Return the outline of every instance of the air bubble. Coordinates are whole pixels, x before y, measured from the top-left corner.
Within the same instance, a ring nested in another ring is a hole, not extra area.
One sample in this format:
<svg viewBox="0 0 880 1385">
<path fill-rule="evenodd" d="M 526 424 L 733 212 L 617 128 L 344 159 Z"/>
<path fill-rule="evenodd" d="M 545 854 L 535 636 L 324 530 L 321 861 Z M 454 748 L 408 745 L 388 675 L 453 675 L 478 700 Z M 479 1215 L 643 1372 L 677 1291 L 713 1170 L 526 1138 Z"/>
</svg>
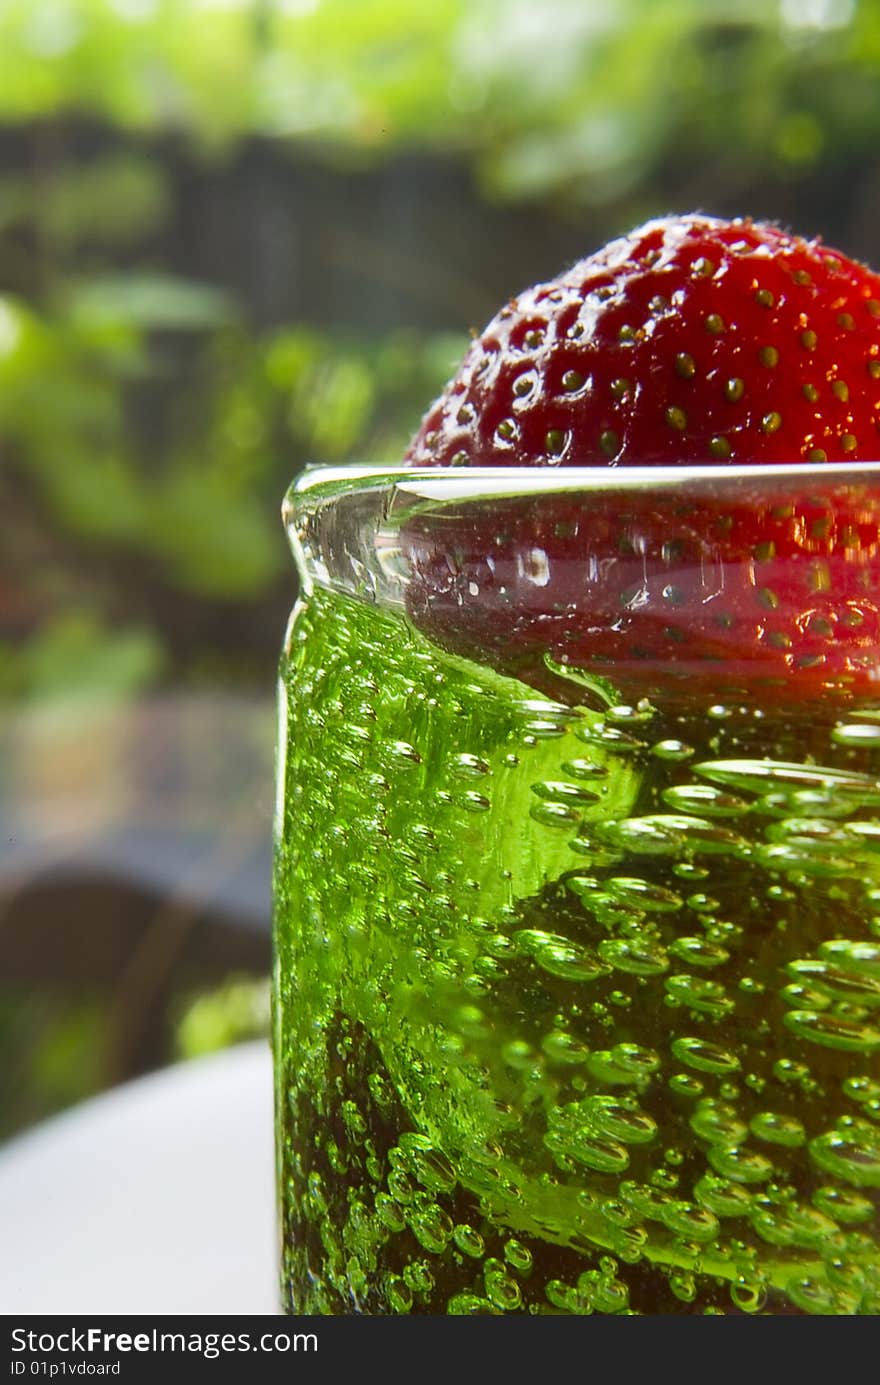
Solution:
<svg viewBox="0 0 880 1385">
<path fill-rule="evenodd" d="M 720 907 L 720 900 L 701 892 L 696 892 L 687 898 L 686 903 L 694 912 L 706 914 L 713 913 Z"/>
<path fill-rule="evenodd" d="M 403 1150 L 409 1167 L 418 1181 L 425 1187 L 436 1192 L 450 1192 L 455 1185 L 457 1180 L 452 1164 L 446 1154 L 426 1137 L 412 1132 L 406 1132 L 399 1137 L 399 1147 Z"/>
<path fill-rule="evenodd" d="M 712 785 L 695 784 L 674 785 L 663 792 L 662 797 L 665 804 L 674 810 L 701 814 L 706 817 L 723 819 L 740 816 L 750 808 L 748 802 L 735 795 L 726 792 Z"/>
<path fill-rule="evenodd" d="M 668 1085 L 672 1091 L 679 1095 L 693 1099 L 700 1097 L 704 1091 L 704 1085 L 699 1079 L 688 1073 L 678 1073 L 670 1077 Z"/>
<path fill-rule="evenodd" d="M 748 1132 L 748 1126 L 738 1117 L 734 1108 L 710 1098 L 700 1102 L 690 1118 L 690 1126 L 697 1135 L 711 1144 L 729 1146 L 738 1145 Z"/>
<path fill-rule="evenodd" d="M 686 1201 L 672 1201 L 664 1208 L 661 1218 L 664 1225 L 675 1235 L 702 1243 L 712 1241 L 716 1238 L 719 1230 L 718 1217 L 710 1210 Z"/>
<path fill-rule="evenodd" d="M 669 960 L 665 951 L 660 945 L 647 940 L 628 938 L 606 939 L 599 943 L 597 950 L 600 959 L 615 969 L 639 976 L 653 976 L 663 974 L 669 967 Z"/>
<path fill-rule="evenodd" d="M 619 1191 L 622 1199 L 642 1217 L 649 1220 L 662 1221 L 664 1212 L 672 1200 L 666 1193 L 647 1185 L 626 1181 L 620 1185 Z"/>
<path fill-rule="evenodd" d="M 717 1018 L 722 1018 L 734 1008 L 734 1004 L 721 984 L 704 977 L 692 976 L 685 974 L 679 974 L 667 978 L 664 984 L 667 995 L 680 1004 L 699 1013 L 705 1013 Z"/>
<path fill-rule="evenodd" d="M 720 1218 L 736 1218 L 750 1215 L 754 1204 L 753 1196 L 741 1184 L 715 1174 L 706 1174 L 695 1184 L 694 1193 L 697 1200 Z"/>
<path fill-rule="evenodd" d="M 467 1223 L 459 1223 L 453 1227 L 452 1237 L 455 1244 L 462 1253 L 472 1258 L 482 1258 L 485 1251 L 485 1244 L 482 1235 Z"/>
<path fill-rule="evenodd" d="M 850 857 L 827 855 L 817 849 L 815 841 L 806 846 L 798 846 L 790 843 L 761 846 L 755 851 L 755 858 L 761 866 L 770 871 L 779 872 L 794 871 L 817 878 L 830 878 L 849 875 L 858 869 L 858 862 Z"/>
<path fill-rule="evenodd" d="M 873 820 L 869 821 L 848 822 L 844 824 L 845 833 L 850 837 L 854 837 L 859 844 L 876 851 L 880 842 L 880 822 Z"/>
<path fill-rule="evenodd" d="M 557 1279 L 549 1280 L 545 1287 L 545 1296 L 551 1305 L 566 1313 L 571 1313 L 576 1311 L 573 1305 L 574 1291 L 572 1287 Z"/>
<path fill-rule="evenodd" d="M 686 832 L 691 820 L 676 816 L 657 815 L 652 817 L 636 818 L 596 825 L 597 836 L 613 845 L 635 853 L 654 855 L 672 854 L 681 851 L 686 843 Z"/>
<path fill-rule="evenodd" d="M 522 1294 L 518 1283 L 514 1280 L 501 1260 L 489 1257 L 484 1264 L 484 1281 L 487 1298 L 503 1311 L 515 1312 L 522 1306 Z"/>
<path fill-rule="evenodd" d="M 402 740 L 392 741 L 389 748 L 389 752 L 395 759 L 413 764 L 417 764 L 421 763 L 421 757 L 416 749 L 410 744 Z"/>
<path fill-rule="evenodd" d="M 556 739 L 562 737 L 566 731 L 566 726 L 558 721 L 540 718 L 536 718 L 525 722 L 523 728 L 525 733 L 538 739 Z"/>
<path fill-rule="evenodd" d="M 424 1249 L 433 1254 L 442 1253 L 452 1235 L 453 1225 L 451 1218 L 432 1201 L 422 1205 L 417 1205 L 407 1210 L 407 1221 L 415 1237 Z"/>
<path fill-rule="evenodd" d="M 608 823 L 595 829 L 599 835 L 613 845 L 638 854 L 663 855 L 686 851 L 719 854 L 735 854 L 743 858 L 749 854 L 749 844 L 743 837 L 720 825 L 695 816 L 658 814 Z"/>
<path fill-rule="evenodd" d="M 730 954 L 726 949 L 700 936 L 679 936 L 669 945 L 668 952 L 689 965 L 709 969 L 722 965 L 729 960 Z"/>
<path fill-rule="evenodd" d="M 718 1074 L 726 1074 L 739 1070 L 740 1064 L 739 1059 L 726 1049 L 697 1037 L 680 1037 L 672 1041 L 671 1049 L 675 1057 L 686 1065 L 699 1071 Z"/>
<path fill-rule="evenodd" d="M 880 1047 L 880 1030 L 869 1025 L 839 1018 L 835 1015 L 817 1012 L 816 1010 L 789 1010 L 783 1017 L 783 1023 L 799 1037 L 827 1048 L 851 1052 L 872 1052 Z"/>
<path fill-rule="evenodd" d="M 463 1293 L 452 1296 L 447 1303 L 447 1315 L 465 1316 L 470 1315 L 497 1315 L 501 1310 L 488 1299 L 471 1293 Z"/>
<path fill-rule="evenodd" d="M 774 1063 L 773 1070 L 774 1076 L 781 1082 L 786 1084 L 793 1083 L 802 1084 L 810 1075 L 810 1069 L 806 1064 L 789 1058 L 781 1058 Z"/>
<path fill-rule="evenodd" d="M 582 1108 L 587 1124 L 601 1135 L 606 1135 L 625 1144 L 648 1144 L 655 1139 L 657 1132 L 656 1122 L 634 1104 L 603 1096 L 595 1096 L 582 1103 Z"/>
<path fill-rule="evenodd" d="M 611 1050 L 598 1050 L 591 1054 L 588 1063 L 589 1072 L 599 1081 L 612 1085 L 620 1084 L 641 1083 L 651 1076 L 660 1066 L 660 1058 L 654 1051 L 631 1043 L 621 1043 Z"/>
<path fill-rule="evenodd" d="M 847 724 L 835 728 L 831 733 L 831 741 L 849 747 L 871 749 L 880 748 L 880 726 L 868 724 Z"/>
<path fill-rule="evenodd" d="M 607 766 L 603 765 L 581 758 L 577 758 L 562 763 L 561 768 L 567 774 L 577 779 L 588 779 L 603 778 L 607 776 L 608 772 Z"/>
<path fill-rule="evenodd" d="M 387 1179 L 388 1190 L 393 1200 L 398 1204 L 406 1205 L 412 1201 L 416 1190 L 411 1180 L 401 1168 L 392 1168 L 389 1173 Z"/>
<path fill-rule="evenodd" d="M 695 765 L 695 772 L 713 782 L 732 787 L 738 791 L 763 795 L 774 790 L 791 790 L 814 789 L 832 792 L 865 806 L 880 804 L 880 783 L 866 775 L 837 769 L 768 760 L 720 760 Z"/>
<path fill-rule="evenodd" d="M 638 1264 L 643 1257 L 645 1244 L 648 1240 L 648 1234 L 645 1228 L 640 1226 L 616 1228 L 613 1235 L 613 1246 L 618 1258 L 628 1264 Z"/>
<path fill-rule="evenodd" d="M 746 1314 L 759 1313 L 766 1302 L 767 1295 L 766 1290 L 762 1285 L 753 1283 L 741 1277 L 729 1287 L 732 1304 Z"/>
<path fill-rule="evenodd" d="M 639 877 L 624 877 L 619 876 L 610 878 L 605 884 L 605 888 L 612 897 L 626 903 L 635 903 L 640 909 L 652 912 L 674 912 L 682 907 L 683 901 L 679 895 L 658 885 L 654 885 Z"/>
<path fill-rule="evenodd" d="M 693 1303 L 697 1295 L 697 1284 L 693 1275 L 685 1272 L 677 1272 L 671 1274 L 669 1278 L 669 1285 L 672 1292 L 679 1301 L 686 1303 Z"/>
<path fill-rule="evenodd" d="M 847 970 L 840 966 L 834 966 L 829 958 L 825 957 L 820 960 L 809 959 L 792 962 L 785 968 L 789 975 L 797 979 L 804 979 L 832 998 L 871 1008 L 880 1007 L 880 979 L 866 974 Z"/>
<path fill-rule="evenodd" d="M 767 827 L 765 833 L 767 840 L 777 842 L 787 842 L 792 845 L 815 850 L 827 849 L 831 846 L 846 844 L 848 840 L 846 830 L 834 821 L 828 821 L 818 817 L 786 818 Z"/>
<path fill-rule="evenodd" d="M 625 1147 L 619 1142 L 577 1131 L 573 1132 L 561 1131 L 555 1128 L 544 1137 L 544 1144 L 554 1153 L 562 1153 L 594 1171 L 609 1174 L 619 1174 L 628 1167 L 629 1155 Z"/>
<path fill-rule="evenodd" d="M 393 1232 L 399 1232 L 403 1230 L 406 1224 L 406 1219 L 399 1203 L 386 1193 L 380 1192 L 375 1197 L 375 1208 L 378 1218 L 387 1229 Z"/>
<path fill-rule="evenodd" d="M 711 1145 L 706 1153 L 708 1161 L 717 1173 L 736 1182 L 751 1184 L 766 1181 L 773 1173 L 773 1164 L 762 1155 L 746 1148 Z"/>
<path fill-rule="evenodd" d="M 866 1123 L 858 1123 L 845 1130 L 832 1130 L 810 1141 L 809 1148 L 813 1161 L 826 1172 L 832 1174 L 857 1187 L 880 1187 L 880 1131 Z"/>
<path fill-rule="evenodd" d="M 837 965 L 862 973 L 880 980 L 880 943 L 834 939 L 822 943 L 818 949 L 821 957 Z"/>
<path fill-rule="evenodd" d="M 831 1185 L 819 1188 L 813 1195 L 812 1201 L 818 1209 L 838 1222 L 845 1225 L 856 1224 L 874 1218 L 875 1206 L 873 1200 L 848 1188 L 842 1188 Z"/>
<path fill-rule="evenodd" d="M 631 753 L 644 748 L 643 743 L 637 738 L 626 731 L 613 727 L 609 727 L 603 722 L 597 722 L 593 726 L 582 725 L 575 728 L 575 735 L 584 742 L 595 744 L 623 753 Z"/>
<path fill-rule="evenodd" d="M 451 1020 L 455 1028 L 462 1034 L 468 1037 L 479 1039 L 488 1038 L 489 1030 L 485 1022 L 485 1014 L 475 1005 L 461 1005 L 454 1011 Z"/>
<path fill-rule="evenodd" d="M 753 1227 L 766 1243 L 777 1246 L 799 1246 L 809 1249 L 825 1249 L 839 1236 L 839 1229 L 835 1222 L 815 1208 L 786 1203 L 780 1207 L 759 1203 L 755 1208 L 751 1219 Z"/>
<path fill-rule="evenodd" d="M 463 753 L 455 756 L 452 762 L 452 771 L 461 778 L 482 778 L 491 772 L 489 763 L 475 754 Z"/>
<path fill-rule="evenodd" d="M 794 1149 L 804 1144 L 806 1137 L 804 1127 L 801 1121 L 795 1117 L 782 1113 L 768 1111 L 759 1113 L 750 1120 L 750 1129 L 756 1137 L 772 1144 Z"/>
<path fill-rule="evenodd" d="M 854 1075 L 844 1080 L 842 1090 L 850 1099 L 859 1103 L 873 1102 L 880 1098 L 880 1081 L 865 1075 Z"/>
<path fill-rule="evenodd" d="M 559 802 L 565 805 L 578 804 L 592 804 L 599 801 L 599 795 L 578 784 L 564 781 L 542 781 L 531 786 L 531 792 L 542 800 Z"/>
<path fill-rule="evenodd" d="M 628 705 L 618 705 L 607 708 L 604 713 L 606 720 L 618 725 L 640 725 L 648 723 L 655 716 L 655 709 L 646 703 L 641 703 L 635 707 Z"/>
<path fill-rule="evenodd" d="M 534 1066 L 534 1051 L 528 1043 L 523 1040 L 511 1040 L 501 1045 L 501 1057 L 507 1065 L 519 1070 L 528 1070 Z"/>
<path fill-rule="evenodd" d="M 385 1291 L 390 1308 L 394 1314 L 405 1314 L 411 1311 L 413 1304 L 413 1292 L 401 1277 L 393 1274 L 386 1277 L 384 1283 Z"/>
<path fill-rule="evenodd" d="M 504 1258 L 511 1267 L 521 1273 L 526 1273 L 531 1269 L 533 1259 L 531 1250 L 520 1241 L 515 1238 L 509 1238 L 504 1245 Z"/>
<path fill-rule="evenodd" d="M 656 743 L 650 748 L 651 754 L 659 759 L 672 762 L 682 762 L 692 757 L 695 752 L 693 747 L 677 739 L 665 739 Z"/>
<path fill-rule="evenodd" d="M 563 1031 L 553 1031 L 543 1038 L 541 1044 L 542 1051 L 551 1062 L 567 1065 L 578 1065 L 584 1063 L 589 1055 L 589 1050 L 587 1046 L 570 1034 Z"/>
<path fill-rule="evenodd" d="M 814 1277 L 791 1277 L 786 1286 L 786 1292 L 794 1304 L 809 1315 L 841 1315 L 843 1311 L 839 1298 L 827 1281 Z"/>
<path fill-rule="evenodd" d="M 532 805 L 529 809 L 529 816 L 544 825 L 568 828 L 579 823 L 580 819 L 580 813 L 565 802 L 553 801 L 548 801 Z"/>
<path fill-rule="evenodd" d="M 822 1011 L 831 1007 L 831 999 L 824 991 L 803 983 L 793 983 L 783 987 L 779 994 L 784 1003 L 796 1011 L 801 1010 Z"/>
<path fill-rule="evenodd" d="M 622 1314 L 628 1307 L 629 1293 L 627 1286 L 620 1280 L 600 1274 L 595 1271 L 587 1271 L 578 1277 L 577 1286 L 578 1293 L 602 1314 Z"/>
<path fill-rule="evenodd" d="M 595 877 L 575 875 L 566 877 L 564 882 L 567 889 L 580 898 L 589 896 L 601 889 L 599 881 Z"/>
<path fill-rule="evenodd" d="M 517 951 L 528 957 L 540 967 L 551 974 L 565 979 L 579 981 L 592 981 L 607 972 L 607 966 L 582 947 L 559 935 L 525 929 L 513 933 L 513 940 Z"/>
</svg>

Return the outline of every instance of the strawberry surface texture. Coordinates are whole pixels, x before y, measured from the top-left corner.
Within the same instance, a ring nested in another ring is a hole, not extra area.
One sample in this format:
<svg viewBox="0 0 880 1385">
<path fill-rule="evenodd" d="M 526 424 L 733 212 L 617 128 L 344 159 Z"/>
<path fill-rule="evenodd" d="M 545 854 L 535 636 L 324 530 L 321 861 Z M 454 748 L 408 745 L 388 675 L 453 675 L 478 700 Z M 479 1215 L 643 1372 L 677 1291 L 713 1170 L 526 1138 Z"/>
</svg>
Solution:
<svg viewBox="0 0 880 1385">
<path fill-rule="evenodd" d="M 856 468 L 880 456 L 880 280 L 872 271 L 818 242 L 803 240 L 771 225 L 690 215 L 653 221 L 509 303 L 473 342 L 459 370 L 423 421 L 405 457 L 414 466 L 570 466 L 608 469 L 607 483 L 588 490 L 436 507 L 410 522 L 404 536 L 411 568 L 409 612 L 419 626 L 458 652 L 480 654 L 538 686 L 548 663 L 610 676 L 627 693 L 652 695 L 674 685 L 751 692 L 759 684 L 796 698 L 869 689 L 880 673 L 880 479 Z M 681 467 L 681 483 L 622 485 L 624 467 Z M 776 476 L 749 474 L 752 464 L 779 466 Z M 709 479 L 690 476 L 695 465 L 710 470 Z"/>
<path fill-rule="evenodd" d="M 640 465 L 711 461 L 749 463 L 874 460 L 880 453 L 880 277 L 818 241 L 806 241 L 771 225 L 742 220 L 729 222 L 697 215 L 653 221 L 574 265 L 555 280 L 530 289 L 506 305 L 471 346 L 458 372 L 425 418 L 405 458 L 412 465 Z"/>
</svg>

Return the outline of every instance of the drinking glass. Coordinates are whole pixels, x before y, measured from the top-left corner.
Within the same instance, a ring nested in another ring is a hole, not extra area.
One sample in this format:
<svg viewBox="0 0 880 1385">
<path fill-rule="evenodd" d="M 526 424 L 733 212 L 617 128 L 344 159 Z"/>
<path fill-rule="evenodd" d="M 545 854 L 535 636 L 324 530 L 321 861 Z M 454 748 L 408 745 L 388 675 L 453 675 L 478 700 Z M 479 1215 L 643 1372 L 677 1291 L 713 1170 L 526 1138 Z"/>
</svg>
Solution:
<svg viewBox="0 0 880 1385">
<path fill-rule="evenodd" d="M 290 490 L 284 512 L 301 584 L 281 657 L 275 883 L 274 1040 L 284 1305 L 294 1314 L 878 1314 L 880 1307 L 877 1199 L 880 1173 L 880 686 L 872 693 L 879 566 L 880 468 L 840 466 L 497 470 L 312 469 Z M 838 617 L 868 632 L 843 676 L 831 657 Z M 735 547 L 757 524 L 797 536 L 796 553 Z M 786 655 L 785 621 L 793 600 L 810 654 Z M 856 511 L 865 523 L 849 545 L 827 538 Z M 749 619 L 726 609 L 730 591 L 751 587 Z M 836 672 L 823 681 L 823 639 Z"/>
</svg>

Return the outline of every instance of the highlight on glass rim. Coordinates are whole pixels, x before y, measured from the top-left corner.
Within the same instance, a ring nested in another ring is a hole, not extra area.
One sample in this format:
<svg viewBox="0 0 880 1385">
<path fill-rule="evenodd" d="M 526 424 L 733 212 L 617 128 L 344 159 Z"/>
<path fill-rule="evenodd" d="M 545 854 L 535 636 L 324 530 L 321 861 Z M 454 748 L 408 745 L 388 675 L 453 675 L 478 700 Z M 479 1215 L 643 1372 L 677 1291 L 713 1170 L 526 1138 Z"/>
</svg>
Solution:
<svg viewBox="0 0 880 1385">
<path fill-rule="evenodd" d="M 880 585 L 880 279 L 864 265 L 768 223 L 691 214 L 654 220 L 507 303 L 472 344 L 397 467 L 311 472 L 291 492 L 284 512 L 302 580 L 282 659 L 276 878 L 275 1044 L 284 1291 L 287 1312 L 331 1314 L 873 1314 L 880 1311 L 877 1192 L 880 1182 L 880 950 L 878 608 Z"/>
</svg>

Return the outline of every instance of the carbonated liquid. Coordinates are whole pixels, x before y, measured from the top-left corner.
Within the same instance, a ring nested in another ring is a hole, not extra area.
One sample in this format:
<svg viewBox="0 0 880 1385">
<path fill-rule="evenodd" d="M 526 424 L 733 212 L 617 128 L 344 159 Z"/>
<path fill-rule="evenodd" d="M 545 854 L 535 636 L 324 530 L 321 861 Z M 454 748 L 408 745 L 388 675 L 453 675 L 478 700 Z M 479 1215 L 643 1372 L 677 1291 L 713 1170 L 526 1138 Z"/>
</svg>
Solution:
<svg viewBox="0 0 880 1385">
<path fill-rule="evenodd" d="M 693 705 L 623 704 L 610 688 L 558 672 L 550 694 L 438 648 L 397 614 L 319 590 L 296 612 L 284 657 L 276 881 L 275 1033 L 285 1308 L 297 1314 L 548 1314 L 682 1313 L 873 1314 L 880 1312 L 877 1206 L 880 1159 L 880 704 L 774 709 L 696 696 Z"/>
</svg>

